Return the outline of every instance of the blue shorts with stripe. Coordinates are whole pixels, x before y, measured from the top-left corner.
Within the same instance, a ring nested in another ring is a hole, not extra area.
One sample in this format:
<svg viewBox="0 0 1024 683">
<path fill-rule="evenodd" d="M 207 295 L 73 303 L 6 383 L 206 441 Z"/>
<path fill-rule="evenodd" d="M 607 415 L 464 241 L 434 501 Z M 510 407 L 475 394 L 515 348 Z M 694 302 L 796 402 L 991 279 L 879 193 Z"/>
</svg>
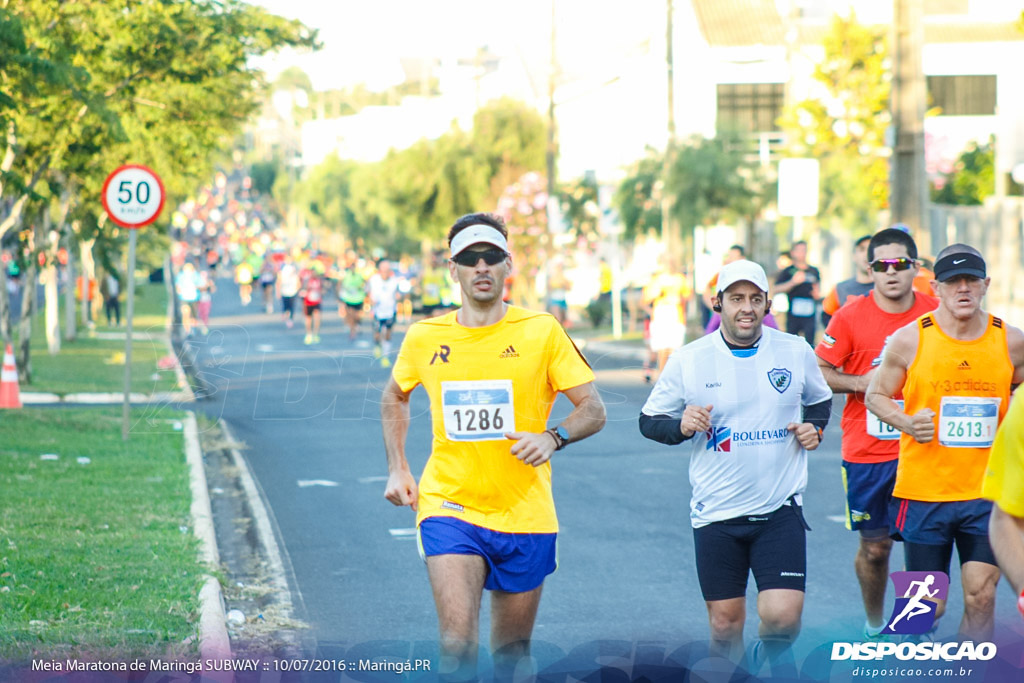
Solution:
<svg viewBox="0 0 1024 683">
<path fill-rule="evenodd" d="M 892 535 L 898 539 L 912 543 L 932 545 L 941 545 L 954 542 L 960 534 L 987 538 L 992 502 L 984 499 L 975 499 L 963 501 L 932 502 L 893 498 L 890 507 L 890 515 L 892 519 Z"/>
<path fill-rule="evenodd" d="M 860 531 L 862 536 L 882 538 L 888 537 L 890 532 L 889 505 L 894 487 L 897 472 L 898 460 L 894 459 L 890 461 L 875 463 L 859 463 L 842 461 L 842 473 L 844 489 L 846 493 L 846 528 Z"/>
<path fill-rule="evenodd" d="M 528 592 L 540 586 L 548 575 L 557 569 L 557 533 L 513 533 L 499 532 L 475 525 L 453 517 L 439 516 L 426 518 L 419 523 L 418 538 L 420 554 L 424 559 L 431 556 L 451 554 L 477 555 L 483 558 L 488 567 L 488 574 L 484 585 L 485 589 L 513 593 Z"/>
<path fill-rule="evenodd" d="M 932 502 L 893 498 L 890 509 L 890 516 L 893 521 L 892 535 L 895 539 L 903 541 L 906 566 L 909 571 L 944 571 L 948 574 L 953 549 L 955 545 L 961 565 L 970 561 L 997 565 L 988 537 L 989 520 L 993 502 L 981 498 L 963 501 Z"/>
</svg>

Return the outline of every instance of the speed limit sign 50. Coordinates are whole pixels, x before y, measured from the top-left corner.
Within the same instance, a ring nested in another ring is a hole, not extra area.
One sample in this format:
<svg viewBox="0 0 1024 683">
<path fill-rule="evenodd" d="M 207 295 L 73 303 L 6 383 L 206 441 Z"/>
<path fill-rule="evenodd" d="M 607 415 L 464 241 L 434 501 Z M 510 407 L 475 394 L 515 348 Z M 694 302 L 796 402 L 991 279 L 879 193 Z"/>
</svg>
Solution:
<svg viewBox="0 0 1024 683">
<path fill-rule="evenodd" d="M 141 165 L 130 164 L 121 166 L 110 174 L 105 181 L 101 195 L 102 203 L 109 216 L 117 225 L 132 229 L 143 227 L 155 221 L 163 208 L 165 200 L 164 188 L 158 175 L 150 169 Z"/>
</svg>

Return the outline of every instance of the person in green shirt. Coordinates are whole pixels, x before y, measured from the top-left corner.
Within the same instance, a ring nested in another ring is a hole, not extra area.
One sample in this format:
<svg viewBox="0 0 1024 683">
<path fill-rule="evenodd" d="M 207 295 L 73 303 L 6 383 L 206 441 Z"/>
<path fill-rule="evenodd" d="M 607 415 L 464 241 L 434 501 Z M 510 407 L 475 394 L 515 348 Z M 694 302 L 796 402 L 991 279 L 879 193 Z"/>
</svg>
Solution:
<svg viewBox="0 0 1024 683">
<path fill-rule="evenodd" d="M 361 273 L 358 264 L 359 259 L 354 251 L 349 251 L 345 258 L 345 266 L 338 284 L 339 316 L 344 318 L 349 329 L 349 337 L 354 340 L 357 336 L 361 313 L 364 306 L 366 295 L 366 280 Z"/>
</svg>

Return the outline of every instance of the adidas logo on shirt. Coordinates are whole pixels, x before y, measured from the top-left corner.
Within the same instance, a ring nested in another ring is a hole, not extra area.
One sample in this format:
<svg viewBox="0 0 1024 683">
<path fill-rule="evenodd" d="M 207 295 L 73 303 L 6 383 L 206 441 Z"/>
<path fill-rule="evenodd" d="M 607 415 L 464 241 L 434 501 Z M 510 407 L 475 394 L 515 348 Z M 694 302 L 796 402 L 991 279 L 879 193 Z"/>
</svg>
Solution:
<svg viewBox="0 0 1024 683">
<path fill-rule="evenodd" d="M 962 370 L 970 370 L 971 368 L 970 363 L 969 365 L 968 361 L 964 360 L 957 367 L 957 369 Z"/>
<path fill-rule="evenodd" d="M 520 354 L 515 350 L 514 346 L 510 345 L 500 354 L 499 358 L 505 359 L 506 358 L 518 358 Z"/>
</svg>

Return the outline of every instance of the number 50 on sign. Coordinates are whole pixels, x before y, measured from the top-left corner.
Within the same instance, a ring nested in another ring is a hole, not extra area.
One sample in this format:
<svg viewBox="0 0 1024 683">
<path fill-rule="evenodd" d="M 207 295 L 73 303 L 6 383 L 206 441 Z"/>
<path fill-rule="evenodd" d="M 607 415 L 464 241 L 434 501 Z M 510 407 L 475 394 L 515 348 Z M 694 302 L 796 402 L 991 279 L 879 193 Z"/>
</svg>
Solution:
<svg viewBox="0 0 1024 683">
<path fill-rule="evenodd" d="M 120 226 L 131 229 L 139 228 L 149 224 L 156 220 L 164 206 L 165 196 L 164 188 L 158 175 L 146 166 L 130 164 L 121 166 L 109 175 L 102 189 L 101 198 L 104 208 L 113 222 Z"/>
</svg>

